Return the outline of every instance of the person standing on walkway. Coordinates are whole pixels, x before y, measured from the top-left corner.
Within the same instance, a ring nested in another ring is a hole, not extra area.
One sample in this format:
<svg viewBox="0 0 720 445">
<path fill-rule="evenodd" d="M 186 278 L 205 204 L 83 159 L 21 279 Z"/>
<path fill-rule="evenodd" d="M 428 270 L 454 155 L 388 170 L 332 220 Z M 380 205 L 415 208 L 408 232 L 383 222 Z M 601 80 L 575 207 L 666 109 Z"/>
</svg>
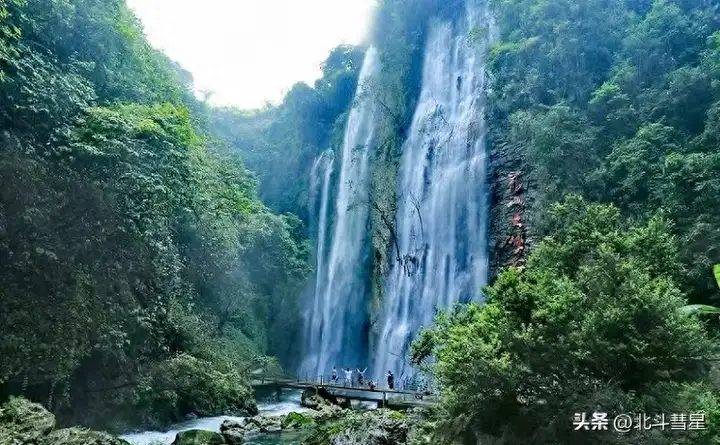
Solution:
<svg viewBox="0 0 720 445">
<path fill-rule="evenodd" d="M 352 370 L 351 372 L 350 368 L 346 368 L 344 372 L 345 372 L 345 386 L 352 386 Z"/>
<path fill-rule="evenodd" d="M 331 380 L 333 384 L 336 384 L 338 380 L 338 373 L 336 367 L 333 367 L 332 372 Z"/>
<path fill-rule="evenodd" d="M 388 371 L 387 378 L 388 387 L 391 391 L 392 390 L 394 389 L 394 376 L 392 372 L 393 371 Z"/>
<path fill-rule="evenodd" d="M 367 367 L 362 371 L 360 371 L 359 368 L 356 369 L 358 373 L 358 382 L 359 386 L 364 386 L 364 373 L 366 372 L 367 368 Z"/>
</svg>

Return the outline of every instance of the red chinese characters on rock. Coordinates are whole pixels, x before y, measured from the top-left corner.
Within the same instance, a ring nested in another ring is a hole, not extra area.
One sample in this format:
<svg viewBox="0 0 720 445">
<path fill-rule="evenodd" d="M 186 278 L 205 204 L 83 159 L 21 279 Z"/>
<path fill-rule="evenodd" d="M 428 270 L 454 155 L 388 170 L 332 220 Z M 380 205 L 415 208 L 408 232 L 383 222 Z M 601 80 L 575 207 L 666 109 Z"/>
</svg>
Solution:
<svg viewBox="0 0 720 445">
<path fill-rule="evenodd" d="M 512 235 L 508 240 L 506 244 L 512 245 L 515 249 L 515 255 L 521 255 L 524 250 L 525 243 L 524 239 L 523 234 L 519 234 L 515 235 Z"/>
<path fill-rule="evenodd" d="M 512 223 L 513 227 L 523 228 L 522 219 L 522 213 L 520 212 L 516 212 L 518 213 L 515 213 L 512 219 Z"/>
<path fill-rule="evenodd" d="M 512 235 L 507 239 L 506 244 L 512 246 L 514 249 L 513 253 L 514 257 L 512 265 L 519 268 L 524 267 L 525 261 L 525 236 L 524 231 L 525 227 L 523 223 L 523 215 L 525 203 L 521 196 L 524 189 L 520 179 L 521 171 L 513 171 L 508 178 L 509 193 L 512 199 L 506 204 L 507 209 L 518 208 L 511 218 Z"/>
</svg>

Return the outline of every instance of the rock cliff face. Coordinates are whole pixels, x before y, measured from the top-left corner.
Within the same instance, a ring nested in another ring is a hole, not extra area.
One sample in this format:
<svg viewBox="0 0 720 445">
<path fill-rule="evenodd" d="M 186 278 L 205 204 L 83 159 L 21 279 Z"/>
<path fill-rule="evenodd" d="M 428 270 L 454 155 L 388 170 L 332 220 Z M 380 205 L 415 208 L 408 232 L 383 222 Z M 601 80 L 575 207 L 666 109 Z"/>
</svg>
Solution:
<svg viewBox="0 0 720 445">
<path fill-rule="evenodd" d="M 489 282 L 492 282 L 502 269 L 508 266 L 524 267 L 530 248 L 537 242 L 533 219 L 536 198 L 532 167 L 527 164 L 523 148 L 505 142 L 501 137 L 491 138 L 490 163 L 488 182 L 491 194 L 490 231 L 490 271 Z"/>
<path fill-rule="evenodd" d="M 55 430 L 55 416 L 39 404 L 20 398 L 12 398 L 0 407 L 0 445 L 131 445 L 125 441 L 105 433 L 81 428 L 68 428 Z"/>
</svg>

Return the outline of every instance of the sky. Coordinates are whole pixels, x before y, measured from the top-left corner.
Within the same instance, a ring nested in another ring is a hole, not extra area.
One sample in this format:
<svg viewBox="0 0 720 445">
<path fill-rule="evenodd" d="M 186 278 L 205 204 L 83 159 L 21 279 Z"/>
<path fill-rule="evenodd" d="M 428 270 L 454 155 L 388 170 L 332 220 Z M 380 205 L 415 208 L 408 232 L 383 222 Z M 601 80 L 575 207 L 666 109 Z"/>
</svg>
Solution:
<svg viewBox="0 0 720 445">
<path fill-rule="evenodd" d="M 129 5 L 140 19 L 151 44 L 161 50 L 193 74 L 197 91 L 213 91 L 209 101 L 216 105 L 230 105 L 242 108 L 261 108 L 267 101 L 278 103 L 293 84 L 301 80 L 311 83 L 320 76 L 320 65 L 331 49 L 342 43 L 358 44 L 363 41 L 369 29 L 374 0 L 128 0 Z"/>
</svg>

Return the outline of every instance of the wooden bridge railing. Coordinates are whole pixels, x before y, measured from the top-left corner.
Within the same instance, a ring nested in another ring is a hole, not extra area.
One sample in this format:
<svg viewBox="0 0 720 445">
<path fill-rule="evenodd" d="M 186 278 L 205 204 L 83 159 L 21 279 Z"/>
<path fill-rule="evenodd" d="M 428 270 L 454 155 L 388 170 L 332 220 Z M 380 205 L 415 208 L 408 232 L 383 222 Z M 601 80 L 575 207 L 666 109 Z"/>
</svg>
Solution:
<svg viewBox="0 0 720 445">
<path fill-rule="evenodd" d="M 371 379 L 365 378 L 361 386 L 354 372 L 350 385 L 345 381 L 344 376 L 338 375 L 336 380 L 333 380 L 331 374 L 318 375 L 314 376 L 309 374 L 273 373 L 256 376 L 263 384 L 267 383 L 284 384 L 293 383 L 310 385 L 363 390 L 367 391 L 371 390 L 369 383 Z M 435 394 L 439 392 L 432 382 L 426 379 L 420 379 L 404 378 L 396 380 L 393 389 L 390 389 L 386 381 L 379 381 L 375 380 L 375 391 L 416 392 L 426 394 Z"/>
</svg>

